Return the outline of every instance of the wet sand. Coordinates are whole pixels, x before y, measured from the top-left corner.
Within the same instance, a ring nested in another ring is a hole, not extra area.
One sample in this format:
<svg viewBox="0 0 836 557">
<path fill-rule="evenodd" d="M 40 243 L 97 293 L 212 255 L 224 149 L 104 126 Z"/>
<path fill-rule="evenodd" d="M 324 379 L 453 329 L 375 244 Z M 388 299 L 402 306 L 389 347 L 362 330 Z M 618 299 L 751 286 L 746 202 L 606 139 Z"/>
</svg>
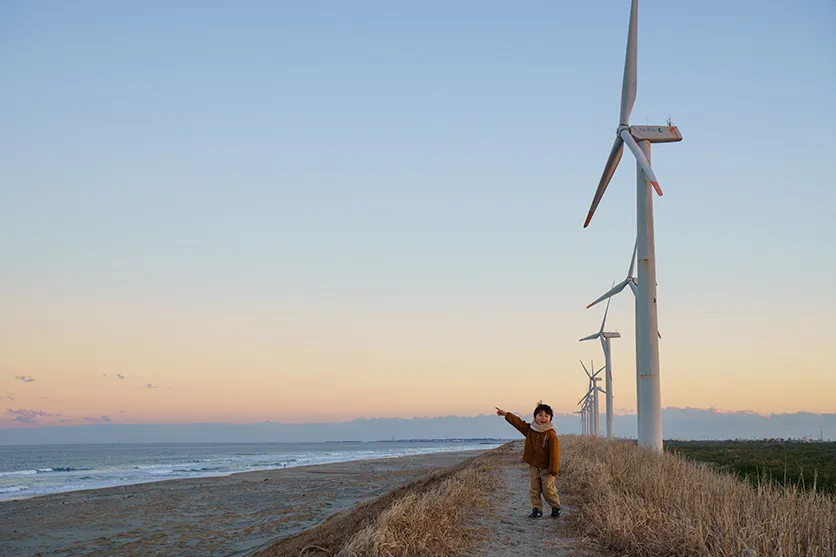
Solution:
<svg viewBox="0 0 836 557">
<path fill-rule="evenodd" d="M 432 470 L 452 466 L 484 451 L 462 451 L 251 472 L 221 477 L 177 480 L 51 495 L 22 500 L 0 502 L 0 554 L 5 557 L 54 556 L 241 556 L 323 522 L 330 515 L 376 497 Z"/>
</svg>

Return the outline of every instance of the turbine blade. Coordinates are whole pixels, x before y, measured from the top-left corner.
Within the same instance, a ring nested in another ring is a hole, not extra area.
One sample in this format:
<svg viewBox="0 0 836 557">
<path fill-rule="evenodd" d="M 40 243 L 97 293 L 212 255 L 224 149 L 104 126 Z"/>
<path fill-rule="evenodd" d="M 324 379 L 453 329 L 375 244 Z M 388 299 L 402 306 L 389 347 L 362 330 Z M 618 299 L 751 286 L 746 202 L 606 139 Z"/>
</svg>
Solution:
<svg viewBox="0 0 836 557">
<path fill-rule="evenodd" d="M 606 339 L 602 336 L 600 339 L 602 347 L 602 350 L 604 354 L 605 360 L 610 357 L 609 356 L 607 348 L 607 344 Z"/>
<path fill-rule="evenodd" d="M 589 372 L 582 361 L 580 361 L 581 364 L 583 368 L 587 375 L 591 377 Z"/>
<path fill-rule="evenodd" d="M 663 338 L 662 337 L 661 333 L 660 333 L 657 328 L 657 334 L 659 339 Z"/>
<path fill-rule="evenodd" d="M 631 278 L 629 282 L 629 285 L 635 297 L 636 295 L 637 297 L 637 285 L 635 281 Z"/>
<path fill-rule="evenodd" d="M 607 303 L 599 334 L 602 334 L 604 330 L 607 316 L 611 300 L 611 297 L 607 299 Z M 614 287 L 616 283 L 612 282 L 612 287 Z"/>
<path fill-rule="evenodd" d="M 600 334 L 601 333 L 597 333 L 592 335 L 579 339 L 580 342 L 590 340 L 594 340 L 595 338 L 599 338 Z"/>
<path fill-rule="evenodd" d="M 621 131 L 620 136 L 633 153 L 642 170 L 659 196 L 663 195 L 656 177 L 646 156 L 628 130 L 626 129 Z"/>
<path fill-rule="evenodd" d="M 637 0 L 633 0 L 631 7 L 624 70 L 622 89 L 620 121 L 621 125 L 629 125 L 629 118 L 636 98 L 637 80 Z"/>
<path fill-rule="evenodd" d="M 608 298 L 622 291 L 629 281 L 630 280 L 626 279 L 612 288 L 606 293 L 587 306 L 587 309 Z"/>
<path fill-rule="evenodd" d="M 588 226 L 595 211 L 602 198 L 607 187 L 621 159 L 623 152 L 623 139 L 617 135 L 606 164 L 590 207 L 588 214 L 584 223 L 584 229 Z"/>
<path fill-rule="evenodd" d="M 637 243 L 638 239 L 636 239 L 636 241 L 634 245 L 634 250 L 632 256 L 630 265 L 628 271 L 627 277 L 630 278 L 633 276 L 634 267 L 637 255 Z"/>
</svg>

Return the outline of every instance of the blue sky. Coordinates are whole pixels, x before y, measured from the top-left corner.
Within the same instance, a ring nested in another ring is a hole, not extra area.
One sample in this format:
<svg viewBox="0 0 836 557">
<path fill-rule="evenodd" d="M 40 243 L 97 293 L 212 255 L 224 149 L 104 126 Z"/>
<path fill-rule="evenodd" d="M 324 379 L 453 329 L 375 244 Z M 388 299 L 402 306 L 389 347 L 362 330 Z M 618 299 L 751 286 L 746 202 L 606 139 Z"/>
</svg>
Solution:
<svg viewBox="0 0 836 557">
<path fill-rule="evenodd" d="M 444 322 L 453 331 L 479 323 L 503 321 L 494 334 L 525 350 L 537 343 L 528 371 L 565 370 L 558 380 L 580 396 L 585 382 L 576 358 L 601 358 L 596 346 L 578 346 L 576 339 L 596 330 L 601 316 L 583 307 L 625 273 L 635 234 L 634 162 L 625 157 L 589 229 L 581 228 L 617 125 L 629 2 L 568 3 L 428 2 L 407 6 L 381 2 L 114 3 L 5 2 L 0 8 L 1 150 L 0 179 L 0 304 L 13 308 L 0 323 L 19 351 L 0 364 L 6 376 L 81 372 L 86 364 L 47 369 L 27 352 L 50 346 L 47 324 L 83 330 L 81 313 L 93 312 L 118 337 L 130 305 L 159 308 L 154 318 L 172 321 L 189 312 L 209 319 L 271 308 L 282 315 L 315 316 L 312 331 L 324 323 L 342 331 L 369 325 L 408 331 L 421 318 L 427 331 Z M 836 127 L 836 6 L 831 2 L 643 2 L 639 11 L 638 95 L 631 123 L 663 123 L 670 114 L 685 141 L 653 149 L 653 165 L 666 196 L 655 200 L 663 363 L 699 362 L 712 385 L 766 383 L 763 391 L 734 408 L 784 411 L 785 365 L 797 353 L 800 364 L 831 372 L 823 387 L 836 389 L 836 360 L 823 351 L 836 301 L 833 291 L 836 189 L 833 131 Z M 614 304 L 611 323 L 622 331 L 632 329 L 631 303 Z M 484 378 L 468 371 L 503 395 L 503 373 Z M 808 410 L 833 410 L 829 398 L 815 394 Z M 632 340 L 625 335 L 622 362 L 629 366 Z M 682 403 L 693 377 L 679 376 Z M 90 332 L 91 351 L 105 339 Z M 172 356 L 170 374 L 183 363 Z"/>
</svg>

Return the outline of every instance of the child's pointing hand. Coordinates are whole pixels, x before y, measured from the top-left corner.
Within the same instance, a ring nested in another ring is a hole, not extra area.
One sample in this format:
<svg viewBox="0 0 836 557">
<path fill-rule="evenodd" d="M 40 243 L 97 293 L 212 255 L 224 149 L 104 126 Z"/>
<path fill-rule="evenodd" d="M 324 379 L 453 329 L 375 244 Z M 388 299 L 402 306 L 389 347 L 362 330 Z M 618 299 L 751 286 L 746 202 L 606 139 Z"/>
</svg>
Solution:
<svg viewBox="0 0 836 557">
<path fill-rule="evenodd" d="M 496 408 L 496 412 L 498 416 L 505 416 L 507 412 L 497 407 L 494 408 Z"/>
</svg>

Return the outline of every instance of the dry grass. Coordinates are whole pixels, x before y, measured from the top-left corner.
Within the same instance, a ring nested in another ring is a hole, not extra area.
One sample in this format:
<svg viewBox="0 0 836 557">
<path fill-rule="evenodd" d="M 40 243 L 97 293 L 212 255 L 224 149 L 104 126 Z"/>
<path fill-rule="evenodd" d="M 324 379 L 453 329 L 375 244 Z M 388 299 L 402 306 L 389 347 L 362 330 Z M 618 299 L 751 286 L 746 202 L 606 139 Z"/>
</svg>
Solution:
<svg viewBox="0 0 836 557">
<path fill-rule="evenodd" d="M 492 488 L 495 481 L 496 462 L 500 454 L 490 451 L 449 468 L 430 473 L 373 500 L 359 504 L 347 511 L 333 515 L 322 524 L 298 535 L 283 539 L 269 547 L 255 554 L 259 557 L 294 557 L 379 555 L 384 556 L 410 556 L 467 555 L 467 551 L 477 540 L 478 532 L 465 527 L 465 521 Z"/>
<path fill-rule="evenodd" d="M 602 440 L 573 436 L 561 436 L 562 453 L 561 484 L 563 491 L 577 497 L 577 509 L 573 521 L 583 533 L 594 537 L 612 550 L 638 556 L 731 556 L 830 557 L 836 555 L 836 499 L 825 495 L 775 487 L 767 482 L 755 488 L 738 479 L 702 468 L 671 454 L 660 455 L 627 442 Z"/>
<path fill-rule="evenodd" d="M 467 518 L 486 503 L 486 479 L 495 477 L 482 466 L 474 466 L 463 470 L 442 482 L 438 486 L 423 494 L 409 493 L 389 507 L 371 524 L 355 535 L 339 553 L 339 557 L 375 557 L 445 556 L 466 555 L 480 538 L 477 529 L 465 527 Z"/>
</svg>

